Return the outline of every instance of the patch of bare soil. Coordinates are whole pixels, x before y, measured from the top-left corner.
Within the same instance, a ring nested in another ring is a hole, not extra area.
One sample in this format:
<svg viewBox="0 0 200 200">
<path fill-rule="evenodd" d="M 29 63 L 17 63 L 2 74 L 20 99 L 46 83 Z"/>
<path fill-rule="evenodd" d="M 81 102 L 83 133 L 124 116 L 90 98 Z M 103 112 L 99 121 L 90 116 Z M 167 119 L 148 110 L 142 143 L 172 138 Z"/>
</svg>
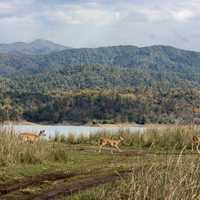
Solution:
<svg viewBox="0 0 200 200">
<path fill-rule="evenodd" d="M 38 196 L 24 199 L 23 200 L 54 200 L 59 196 L 61 195 L 68 196 L 81 191 L 89 188 L 94 187 L 111 182 L 118 180 L 122 178 L 126 178 L 130 173 L 131 171 L 129 170 L 125 170 L 127 171 L 121 171 L 115 174 L 111 175 L 98 176 L 94 176 L 81 180 L 76 181 L 68 185 L 62 185 L 56 188 L 50 190 L 39 195 Z"/>
<path fill-rule="evenodd" d="M 0 196 L 7 194 L 11 192 L 26 188 L 26 187 L 31 186 L 38 185 L 45 181 L 53 181 L 68 178 L 70 178 L 74 176 L 79 175 L 78 173 L 72 173 L 58 172 L 56 173 L 52 173 L 35 176 L 32 176 L 22 179 L 18 181 L 6 184 L 0 184 Z"/>
</svg>

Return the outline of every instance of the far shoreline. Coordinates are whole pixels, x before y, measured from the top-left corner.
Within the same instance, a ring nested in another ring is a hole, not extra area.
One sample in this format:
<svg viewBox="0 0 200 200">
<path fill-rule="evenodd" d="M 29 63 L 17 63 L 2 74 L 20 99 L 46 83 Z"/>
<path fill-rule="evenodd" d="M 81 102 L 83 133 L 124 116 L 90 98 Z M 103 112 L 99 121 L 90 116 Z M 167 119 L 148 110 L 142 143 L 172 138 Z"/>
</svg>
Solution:
<svg viewBox="0 0 200 200">
<path fill-rule="evenodd" d="M 91 127 L 108 128 L 123 128 L 121 129 L 128 128 L 140 127 L 153 128 L 162 128 L 175 127 L 173 128 L 180 126 L 184 127 L 185 126 L 190 126 L 195 124 L 192 124 L 154 124 L 137 124 L 133 122 L 134 123 L 123 123 L 107 124 L 99 123 L 95 124 L 89 123 L 84 123 L 86 124 L 75 122 L 67 122 L 59 123 L 43 122 L 39 122 L 37 123 L 24 120 L 21 120 L 17 121 L 7 121 L 1 124 L 6 125 L 15 125 L 40 126 L 80 126 Z M 195 125 L 195 126 L 199 126 L 197 125 Z"/>
<path fill-rule="evenodd" d="M 7 125 L 29 125 L 36 126 L 41 125 L 52 126 L 79 126 L 94 127 L 111 128 L 116 127 L 118 128 L 123 127 L 121 128 L 128 127 L 126 128 L 135 127 L 142 127 L 145 125 L 142 125 L 134 123 L 122 123 L 110 124 L 96 123 L 98 124 L 87 123 L 83 124 L 85 123 L 71 122 L 58 123 L 44 122 L 39 122 L 37 123 L 24 120 L 19 120 L 21 121 L 7 121 L 2 124 Z"/>
</svg>

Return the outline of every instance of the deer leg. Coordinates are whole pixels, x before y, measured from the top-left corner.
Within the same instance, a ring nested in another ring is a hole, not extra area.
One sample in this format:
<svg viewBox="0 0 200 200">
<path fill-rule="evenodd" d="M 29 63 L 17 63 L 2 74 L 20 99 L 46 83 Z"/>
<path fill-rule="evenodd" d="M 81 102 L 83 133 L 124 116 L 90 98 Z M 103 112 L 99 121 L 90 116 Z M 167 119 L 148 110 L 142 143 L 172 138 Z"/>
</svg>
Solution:
<svg viewBox="0 0 200 200">
<path fill-rule="evenodd" d="M 111 146 L 111 154 L 113 154 L 113 148 Z"/>
<path fill-rule="evenodd" d="M 199 143 L 197 146 L 197 150 L 200 155 L 199 145 Z"/>
<path fill-rule="evenodd" d="M 198 143 L 196 146 L 196 151 L 198 151 Z"/>
<path fill-rule="evenodd" d="M 101 153 L 101 152 L 103 145 L 100 145 L 99 149 L 99 153 Z"/>
<path fill-rule="evenodd" d="M 115 147 L 119 152 L 122 152 L 118 146 L 116 144 Z"/>
<path fill-rule="evenodd" d="M 193 148 L 194 144 L 192 142 L 192 153 L 194 149 Z"/>
</svg>

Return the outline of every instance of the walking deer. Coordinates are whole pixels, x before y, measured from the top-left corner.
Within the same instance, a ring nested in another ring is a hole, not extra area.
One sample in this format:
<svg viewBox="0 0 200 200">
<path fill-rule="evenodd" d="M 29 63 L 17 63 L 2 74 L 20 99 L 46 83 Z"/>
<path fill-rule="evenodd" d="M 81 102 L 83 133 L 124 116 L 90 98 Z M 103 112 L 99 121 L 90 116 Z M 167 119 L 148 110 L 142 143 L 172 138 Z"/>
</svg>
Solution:
<svg viewBox="0 0 200 200">
<path fill-rule="evenodd" d="M 194 149 L 194 145 L 196 145 L 196 149 L 198 152 L 199 154 L 200 152 L 199 148 L 200 142 L 200 135 L 196 136 L 193 136 L 192 141 L 192 152 Z"/>
<path fill-rule="evenodd" d="M 124 138 L 120 136 L 120 138 L 121 139 L 117 140 L 106 138 L 101 138 L 100 141 L 99 153 L 100 153 L 103 147 L 107 145 L 111 146 L 111 147 L 115 147 L 120 153 L 121 151 L 119 147 L 119 145 L 124 139 Z M 111 148 L 111 153 L 113 153 L 113 149 Z"/>
<path fill-rule="evenodd" d="M 46 130 L 41 130 L 39 133 L 39 134 L 24 132 L 26 133 L 22 133 L 18 136 L 24 141 L 34 142 L 38 141 L 41 136 L 46 136 L 45 131 Z"/>
</svg>

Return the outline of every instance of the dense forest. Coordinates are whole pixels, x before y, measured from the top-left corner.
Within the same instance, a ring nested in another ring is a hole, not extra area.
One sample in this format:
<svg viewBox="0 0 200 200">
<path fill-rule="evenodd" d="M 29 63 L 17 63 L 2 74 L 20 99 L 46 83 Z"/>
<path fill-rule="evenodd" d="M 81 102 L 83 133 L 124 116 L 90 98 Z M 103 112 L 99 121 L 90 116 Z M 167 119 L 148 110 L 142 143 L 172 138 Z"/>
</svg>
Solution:
<svg viewBox="0 0 200 200">
<path fill-rule="evenodd" d="M 69 49 L 45 55 L 27 55 L 20 53 L 6 53 L 0 54 L 0 120 L 2 121 L 10 119 L 14 120 L 21 119 L 37 122 L 41 122 L 60 123 L 65 122 L 94 123 L 106 123 L 133 122 L 141 124 L 148 123 L 200 123 L 200 95 L 199 91 L 200 83 L 200 53 L 196 52 L 180 50 L 172 47 L 162 46 L 156 46 L 140 48 L 133 46 L 119 46 L 117 47 L 105 47 L 93 49 Z"/>
<path fill-rule="evenodd" d="M 137 89 L 118 90 L 112 89 L 101 90 L 103 89 L 96 90 L 88 89 L 64 92 L 63 93 L 53 92 L 48 94 L 34 93 L 4 93 L 6 94 L 1 93 L 0 100 L 0 118 L 2 121 L 8 119 L 16 120 L 17 119 L 24 119 L 35 122 L 45 122 L 58 123 L 67 122 L 90 123 L 96 124 L 97 123 L 109 123 L 130 122 L 134 122 L 139 124 L 150 123 L 200 123 L 199 116 L 200 94 L 196 91 L 185 89 L 178 89 L 160 90 L 160 88 L 154 89 L 148 88 L 135 88 Z"/>
</svg>

